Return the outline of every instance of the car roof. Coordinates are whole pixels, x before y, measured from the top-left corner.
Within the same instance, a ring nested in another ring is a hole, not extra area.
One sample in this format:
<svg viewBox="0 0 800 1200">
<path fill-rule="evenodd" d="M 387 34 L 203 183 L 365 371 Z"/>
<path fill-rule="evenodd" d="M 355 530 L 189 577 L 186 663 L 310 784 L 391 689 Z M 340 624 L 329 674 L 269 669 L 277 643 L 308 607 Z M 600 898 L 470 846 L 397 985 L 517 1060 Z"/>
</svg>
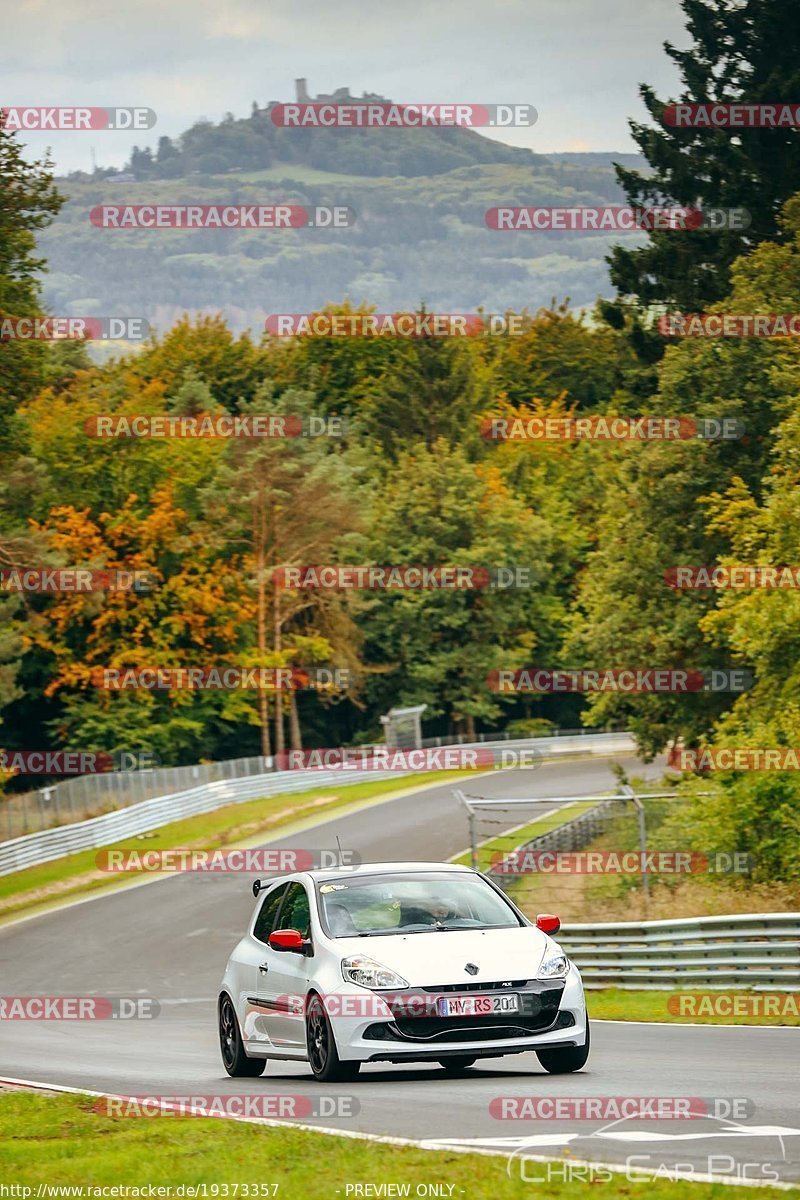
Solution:
<svg viewBox="0 0 800 1200">
<path fill-rule="evenodd" d="M 389 862 L 367 863 L 356 866 L 333 867 L 291 872 L 265 877 L 255 881 L 252 886 L 256 897 L 274 889 L 278 885 L 287 883 L 308 881 L 312 884 L 357 876 L 367 877 L 377 875 L 422 873 L 431 871 L 475 875 L 479 874 L 470 867 L 460 864 L 440 862 Z"/>
<path fill-rule="evenodd" d="M 471 868 L 460 864 L 441 862 L 409 861 L 411 862 L 387 862 L 363 863 L 357 866 L 322 869 L 314 869 L 303 873 L 315 881 L 340 877 L 349 877 L 361 875 L 388 874 L 421 872 L 462 872 L 473 873 Z"/>
</svg>

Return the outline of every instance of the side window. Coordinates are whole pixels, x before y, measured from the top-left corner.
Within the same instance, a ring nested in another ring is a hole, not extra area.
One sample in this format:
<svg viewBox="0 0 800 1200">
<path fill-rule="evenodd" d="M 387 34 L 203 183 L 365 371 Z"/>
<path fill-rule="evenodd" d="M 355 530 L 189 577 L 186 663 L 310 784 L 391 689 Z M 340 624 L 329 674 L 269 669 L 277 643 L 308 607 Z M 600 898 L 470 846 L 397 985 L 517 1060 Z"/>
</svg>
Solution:
<svg viewBox="0 0 800 1200">
<path fill-rule="evenodd" d="M 310 911 L 309 898 L 304 886 L 297 882 L 289 884 L 279 915 L 279 929 L 295 929 L 304 937 L 308 937 L 310 932 Z"/>
<path fill-rule="evenodd" d="M 266 895 L 257 916 L 253 931 L 254 937 L 266 944 L 274 926 L 274 922 L 280 902 L 286 892 L 288 885 L 284 884 L 276 887 Z"/>
</svg>

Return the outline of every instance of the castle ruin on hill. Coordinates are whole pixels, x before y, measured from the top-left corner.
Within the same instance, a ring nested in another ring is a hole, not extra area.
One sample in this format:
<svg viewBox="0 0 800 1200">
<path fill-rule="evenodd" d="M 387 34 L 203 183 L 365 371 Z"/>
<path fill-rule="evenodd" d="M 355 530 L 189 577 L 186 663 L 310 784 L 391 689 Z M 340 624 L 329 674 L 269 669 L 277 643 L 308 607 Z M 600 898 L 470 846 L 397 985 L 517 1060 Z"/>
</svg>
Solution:
<svg viewBox="0 0 800 1200">
<path fill-rule="evenodd" d="M 385 102 L 387 98 L 375 93 L 364 92 L 360 98 L 354 97 L 347 86 L 338 88 L 331 94 L 321 93 L 313 97 L 308 91 L 306 78 L 296 78 L 295 82 L 295 98 L 298 103 L 347 103 L 355 101 Z M 271 99 L 268 106 L 268 111 L 278 104 L 283 102 Z"/>
</svg>

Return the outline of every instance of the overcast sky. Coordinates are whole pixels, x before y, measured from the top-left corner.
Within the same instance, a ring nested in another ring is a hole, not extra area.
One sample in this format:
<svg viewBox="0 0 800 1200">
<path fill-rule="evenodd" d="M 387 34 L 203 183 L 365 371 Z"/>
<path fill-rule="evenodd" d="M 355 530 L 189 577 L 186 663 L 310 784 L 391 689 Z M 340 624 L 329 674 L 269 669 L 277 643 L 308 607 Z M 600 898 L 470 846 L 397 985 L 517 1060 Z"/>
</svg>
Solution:
<svg viewBox="0 0 800 1200">
<path fill-rule="evenodd" d="M 177 135 L 201 116 L 216 121 L 227 111 L 247 116 L 252 100 L 293 99 L 295 77 L 307 77 L 312 96 L 347 84 L 355 96 L 376 91 L 399 101 L 499 103 L 528 102 L 536 107 L 540 117 L 534 128 L 505 132 L 501 139 L 538 150 L 634 150 L 626 118 L 645 116 L 636 88 L 641 80 L 654 84 L 660 95 L 676 94 L 676 76 L 661 47 L 665 39 L 688 45 L 679 0 L 415 0 L 394 4 L 384 0 L 304 0 L 303 4 L 256 0 L 69 0 L 1 0 L 3 103 L 9 105 L 140 105 L 156 110 L 159 123 L 148 133 L 89 132 L 26 134 L 24 140 L 37 155 L 50 145 L 59 171 L 90 169 L 92 145 L 99 165 L 123 165 L 134 142 L 155 147 L 160 134 Z"/>
</svg>

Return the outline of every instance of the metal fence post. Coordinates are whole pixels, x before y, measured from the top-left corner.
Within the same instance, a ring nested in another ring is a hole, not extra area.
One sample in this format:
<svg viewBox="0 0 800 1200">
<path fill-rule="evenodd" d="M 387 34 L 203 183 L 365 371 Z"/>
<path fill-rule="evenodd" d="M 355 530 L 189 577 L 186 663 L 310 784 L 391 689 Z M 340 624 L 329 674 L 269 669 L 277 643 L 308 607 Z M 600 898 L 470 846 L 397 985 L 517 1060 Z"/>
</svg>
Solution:
<svg viewBox="0 0 800 1200">
<path fill-rule="evenodd" d="M 640 798 L 636 796 L 630 785 L 622 785 L 622 790 L 625 797 L 632 800 L 637 812 L 637 820 L 639 836 L 639 845 L 643 868 L 642 873 L 643 897 L 645 914 L 648 910 L 650 897 L 650 882 L 649 873 L 646 869 L 646 855 L 647 849 L 645 808 Z"/>
<path fill-rule="evenodd" d="M 474 870 L 478 870 L 478 851 L 476 839 L 475 820 L 475 816 L 474 811 L 463 792 L 458 789 L 454 789 L 453 794 L 456 799 L 464 806 L 467 812 L 471 865 Z"/>
<path fill-rule="evenodd" d="M 471 861 L 471 865 L 474 870 L 478 870 L 478 852 L 476 840 L 474 811 L 470 808 L 468 811 L 468 820 L 470 843 Z"/>
<path fill-rule="evenodd" d="M 39 793 L 39 798 L 41 821 L 41 827 L 43 831 L 45 828 L 45 803 L 49 801 L 52 791 L 52 787 L 43 787 Z"/>
</svg>

